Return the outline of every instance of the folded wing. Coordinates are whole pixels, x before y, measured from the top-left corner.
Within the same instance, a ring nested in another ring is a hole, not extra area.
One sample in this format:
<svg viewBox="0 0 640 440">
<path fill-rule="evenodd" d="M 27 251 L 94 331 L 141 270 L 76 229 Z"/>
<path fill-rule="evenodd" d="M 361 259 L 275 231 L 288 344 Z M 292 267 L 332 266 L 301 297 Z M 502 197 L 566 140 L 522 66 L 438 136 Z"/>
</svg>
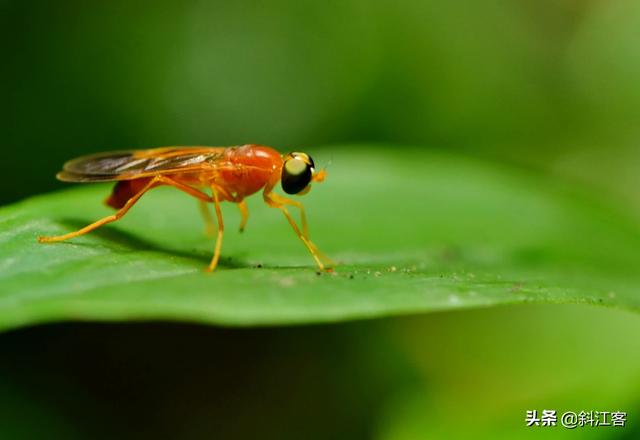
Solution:
<svg viewBox="0 0 640 440">
<path fill-rule="evenodd" d="M 97 182 L 127 180 L 136 179 L 161 174 L 182 173 L 192 171 L 200 171 L 206 166 L 212 166 L 223 157 L 225 147 L 167 147 L 154 149 L 110 152 L 80 157 L 67 162 L 61 172 L 56 175 L 59 180 L 71 182 Z"/>
</svg>

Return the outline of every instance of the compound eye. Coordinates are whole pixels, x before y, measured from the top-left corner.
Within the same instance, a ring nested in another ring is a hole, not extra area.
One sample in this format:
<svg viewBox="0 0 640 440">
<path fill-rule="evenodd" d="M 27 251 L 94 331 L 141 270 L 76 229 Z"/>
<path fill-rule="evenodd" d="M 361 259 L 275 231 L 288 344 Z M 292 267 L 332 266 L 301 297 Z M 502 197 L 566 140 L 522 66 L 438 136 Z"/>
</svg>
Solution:
<svg viewBox="0 0 640 440">
<path fill-rule="evenodd" d="M 312 176 L 312 166 L 301 158 L 293 156 L 284 161 L 281 179 L 282 189 L 288 194 L 297 194 L 306 188 L 310 183 Z"/>
</svg>

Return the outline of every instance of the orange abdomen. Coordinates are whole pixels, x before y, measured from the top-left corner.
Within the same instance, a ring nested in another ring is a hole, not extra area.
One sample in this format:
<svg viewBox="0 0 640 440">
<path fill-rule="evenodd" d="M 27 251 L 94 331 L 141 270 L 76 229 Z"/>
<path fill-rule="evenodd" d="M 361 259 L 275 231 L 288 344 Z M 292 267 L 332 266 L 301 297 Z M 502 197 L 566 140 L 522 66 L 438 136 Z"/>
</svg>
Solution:
<svg viewBox="0 0 640 440">
<path fill-rule="evenodd" d="M 118 181 L 114 187 L 110 196 L 104 201 L 107 205 L 115 209 L 121 209 L 129 199 L 144 189 L 146 185 L 150 182 L 152 178 L 138 178 L 140 179 Z"/>
</svg>

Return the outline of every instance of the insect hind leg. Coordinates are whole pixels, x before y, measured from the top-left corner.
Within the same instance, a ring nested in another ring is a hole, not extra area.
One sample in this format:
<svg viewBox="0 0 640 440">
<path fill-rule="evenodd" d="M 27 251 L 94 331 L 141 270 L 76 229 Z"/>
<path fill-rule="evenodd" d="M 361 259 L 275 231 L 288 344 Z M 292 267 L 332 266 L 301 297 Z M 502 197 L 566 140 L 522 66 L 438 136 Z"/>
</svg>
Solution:
<svg viewBox="0 0 640 440">
<path fill-rule="evenodd" d="M 124 204 L 116 213 L 96 221 L 76 231 L 62 235 L 56 236 L 41 236 L 37 238 L 40 243 L 48 243 L 65 241 L 88 233 L 106 224 L 114 222 L 122 218 L 137 201 L 149 190 L 161 185 L 165 185 L 172 186 L 203 201 L 212 201 L 211 197 L 204 193 L 192 187 L 165 176 L 157 176 L 152 179 L 139 191 L 127 200 Z"/>
<path fill-rule="evenodd" d="M 37 238 L 40 243 L 48 243 L 65 241 L 88 233 L 104 225 L 118 220 L 125 215 L 134 204 L 148 191 L 159 184 L 160 179 L 155 178 L 150 181 L 137 193 L 126 201 L 126 202 L 116 213 L 96 221 L 76 231 L 57 236 L 41 236 Z"/>
</svg>

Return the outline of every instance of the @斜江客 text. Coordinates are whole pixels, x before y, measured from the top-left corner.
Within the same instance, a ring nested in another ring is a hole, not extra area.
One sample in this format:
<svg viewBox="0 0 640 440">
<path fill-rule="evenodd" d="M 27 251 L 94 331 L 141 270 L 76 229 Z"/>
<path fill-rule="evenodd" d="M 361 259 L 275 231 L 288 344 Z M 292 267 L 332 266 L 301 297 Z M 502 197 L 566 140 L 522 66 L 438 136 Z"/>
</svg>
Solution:
<svg viewBox="0 0 640 440">
<path fill-rule="evenodd" d="M 624 427 L 627 419 L 627 413 L 620 411 L 582 411 L 578 412 L 570 411 L 559 413 L 555 410 L 549 410 L 545 409 L 541 411 L 535 410 L 526 410 L 525 422 L 527 427 L 550 427 L 561 426 L 568 429 L 584 427 Z"/>
</svg>

